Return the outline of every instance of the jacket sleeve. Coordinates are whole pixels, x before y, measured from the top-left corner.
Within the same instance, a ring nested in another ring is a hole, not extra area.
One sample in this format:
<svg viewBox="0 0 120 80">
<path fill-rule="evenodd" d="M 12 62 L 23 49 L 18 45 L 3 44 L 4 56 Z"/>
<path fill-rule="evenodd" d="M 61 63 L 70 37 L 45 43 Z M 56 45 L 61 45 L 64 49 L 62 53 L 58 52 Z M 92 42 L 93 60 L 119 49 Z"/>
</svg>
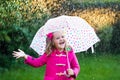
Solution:
<svg viewBox="0 0 120 80">
<path fill-rule="evenodd" d="M 72 61 L 71 59 L 70 65 L 74 72 L 74 76 L 72 77 L 76 78 L 80 70 L 80 66 L 78 62 L 77 58 L 74 52 L 72 51 L 70 55 L 72 56 Z"/>
<path fill-rule="evenodd" d="M 37 67 L 35 68 L 43 66 L 45 63 L 46 65 L 47 58 L 47 54 L 44 53 L 43 55 L 37 58 L 31 57 L 33 56 L 28 56 L 26 60 L 25 58 L 25 62 L 24 60 L 25 64 L 31 65 L 29 66 Z"/>
</svg>

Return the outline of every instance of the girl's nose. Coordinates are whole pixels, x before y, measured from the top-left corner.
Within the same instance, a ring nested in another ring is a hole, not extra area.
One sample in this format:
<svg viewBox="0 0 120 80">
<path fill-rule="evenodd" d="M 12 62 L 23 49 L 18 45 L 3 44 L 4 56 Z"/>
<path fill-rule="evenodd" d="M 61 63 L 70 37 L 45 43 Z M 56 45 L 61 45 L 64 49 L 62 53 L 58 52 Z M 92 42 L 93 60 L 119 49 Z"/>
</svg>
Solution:
<svg viewBox="0 0 120 80">
<path fill-rule="evenodd" d="M 63 40 L 62 36 L 60 39 L 61 40 Z"/>
</svg>

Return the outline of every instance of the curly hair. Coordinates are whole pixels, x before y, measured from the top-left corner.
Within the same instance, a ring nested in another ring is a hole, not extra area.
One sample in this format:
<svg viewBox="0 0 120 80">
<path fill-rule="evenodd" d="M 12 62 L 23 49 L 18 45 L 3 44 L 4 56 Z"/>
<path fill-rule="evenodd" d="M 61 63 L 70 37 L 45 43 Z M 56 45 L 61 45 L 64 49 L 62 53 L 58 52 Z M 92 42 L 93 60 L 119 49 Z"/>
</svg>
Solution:
<svg viewBox="0 0 120 80">
<path fill-rule="evenodd" d="M 45 52 L 49 55 L 52 51 L 54 47 L 53 44 L 53 40 L 48 38 L 47 36 L 46 41 L 46 47 Z"/>
</svg>

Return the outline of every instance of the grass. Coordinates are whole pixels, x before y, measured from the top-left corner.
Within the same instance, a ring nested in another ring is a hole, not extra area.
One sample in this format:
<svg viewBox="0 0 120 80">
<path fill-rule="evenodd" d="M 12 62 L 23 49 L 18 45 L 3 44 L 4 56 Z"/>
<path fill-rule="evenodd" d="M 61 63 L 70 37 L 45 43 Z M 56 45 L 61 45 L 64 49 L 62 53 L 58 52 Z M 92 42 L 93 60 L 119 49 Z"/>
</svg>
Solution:
<svg viewBox="0 0 120 80">
<path fill-rule="evenodd" d="M 81 67 L 81 71 L 77 79 L 78 80 L 120 80 L 120 74 L 119 76 L 120 71 L 119 73 L 120 69 L 120 55 L 117 56 L 113 55 L 103 55 L 95 56 L 97 55 L 93 55 L 88 57 L 82 57 L 84 58 L 80 59 L 79 60 Z"/>
<path fill-rule="evenodd" d="M 105 55 L 100 55 L 94 54 L 88 55 L 81 53 L 82 54 L 77 54 L 78 59 L 81 67 L 81 70 L 76 80 L 120 80 L 120 55 L 110 55 L 112 54 L 108 55 L 109 54 Z M 44 66 L 40 68 L 33 68 L 29 66 L 23 64 L 24 66 L 25 67 L 21 67 L 15 68 L 14 67 L 9 71 L 5 71 L 7 72 L 0 73 L 0 80 L 43 80 L 44 73 L 45 67 L 46 66 Z"/>
</svg>

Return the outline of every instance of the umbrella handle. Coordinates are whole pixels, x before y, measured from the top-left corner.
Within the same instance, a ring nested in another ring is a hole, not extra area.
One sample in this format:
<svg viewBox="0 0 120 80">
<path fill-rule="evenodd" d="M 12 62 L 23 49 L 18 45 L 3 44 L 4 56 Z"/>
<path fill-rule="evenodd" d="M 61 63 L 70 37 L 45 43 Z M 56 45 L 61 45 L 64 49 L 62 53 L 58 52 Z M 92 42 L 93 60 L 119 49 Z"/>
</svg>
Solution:
<svg viewBox="0 0 120 80">
<path fill-rule="evenodd" d="M 70 64 L 68 55 L 68 51 L 66 52 L 67 58 L 68 69 L 70 69 Z"/>
</svg>

